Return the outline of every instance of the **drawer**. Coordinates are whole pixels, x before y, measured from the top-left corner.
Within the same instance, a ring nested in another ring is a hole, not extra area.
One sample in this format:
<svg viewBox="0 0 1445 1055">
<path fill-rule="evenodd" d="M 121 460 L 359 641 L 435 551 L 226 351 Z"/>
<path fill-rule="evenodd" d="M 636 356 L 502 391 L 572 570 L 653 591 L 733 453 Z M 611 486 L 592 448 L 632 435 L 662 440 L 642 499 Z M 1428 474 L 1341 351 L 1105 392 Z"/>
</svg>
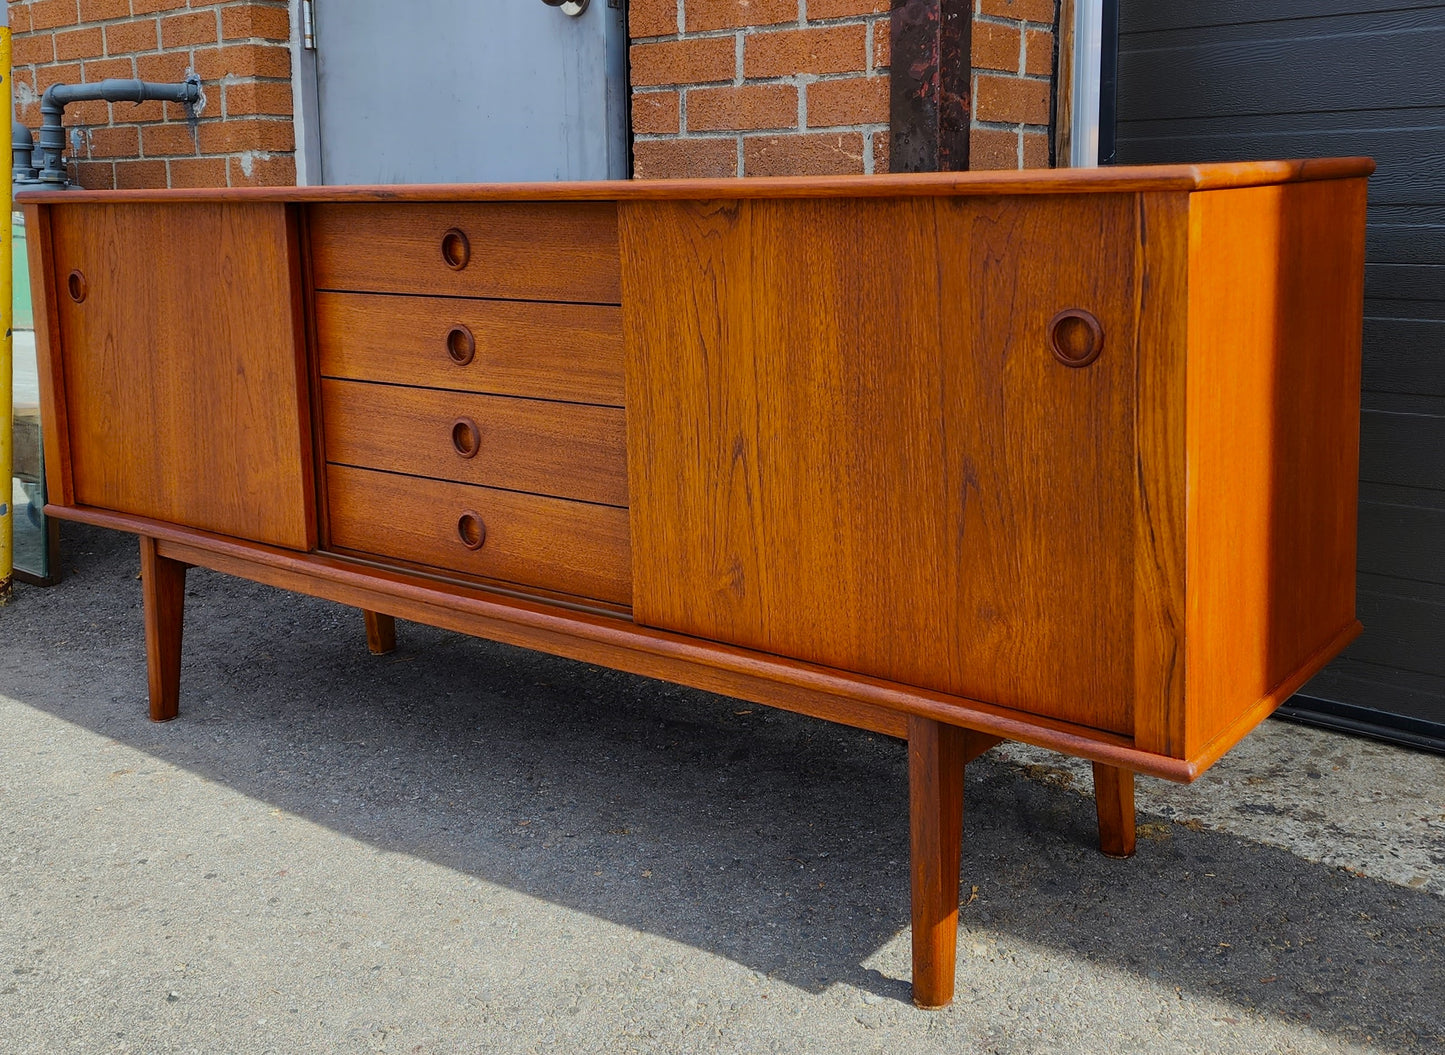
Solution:
<svg viewBox="0 0 1445 1055">
<path fill-rule="evenodd" d="M 619 406 L 624 402 L 621 312 L 616 306 L 318 292 L 314 300 L 320 372 L 326 376 Z"/>
<path fill-rule="evenodd" d="M 330 546 L 510 583 L 631 606 L 631 570 L 627 509 L 334 465 L 327 468 Z"/>
<path fill-rule="evenodd" d="M 589 202 L 527 203 L 423 204 L 330 203 L 313 205 L 308 209 L 313 286 L 320 290 L 362 291 L 594 303 L 620 304 L 620 265 L 615 204 Z"/>
<path fill-rule="evenodd" d="M 322 409 L 326 460 L 335 463 L 621 506 L 627 504 L 624 412 L 617 408 L 471 394 L 337 380 L 322 381 Z"/>
</svg>

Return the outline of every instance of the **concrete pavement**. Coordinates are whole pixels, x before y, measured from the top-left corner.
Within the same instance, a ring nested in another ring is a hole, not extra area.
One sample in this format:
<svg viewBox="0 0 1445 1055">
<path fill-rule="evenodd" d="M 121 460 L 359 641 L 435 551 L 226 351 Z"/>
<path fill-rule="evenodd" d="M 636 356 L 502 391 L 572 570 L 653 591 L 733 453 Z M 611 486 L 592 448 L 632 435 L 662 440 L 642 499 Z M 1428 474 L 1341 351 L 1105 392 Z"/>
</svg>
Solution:
<svg viewBox="0 0 1445 1055">
<path fill-rule="evenodd" d="M 115 1052 L 1003 1052 L 1435 1052 L 1445 1050 L 1445 759 L 1271 721 L 1192 787 L 1140 778 L 1140 850 L 1132 861 L 1110 861 L 1096 852 L 1088 769 L 1044 752 L 1010 746 L 968 767 L 958 1001 L 944 1013 L 917 1012 L 908 1001 L 906 758 L 901 743 L 738 702 L 403 623 L 398 654 L 369 657 L 359 613 L 201 571 L 190 573 L 181 719 L 149 724 L 135 544 L 131 537 L 66 525 L 67 581 L 50 591 L 21 587 L 17 603 L 0 611 L 0 1053 Z"/>
</svg>

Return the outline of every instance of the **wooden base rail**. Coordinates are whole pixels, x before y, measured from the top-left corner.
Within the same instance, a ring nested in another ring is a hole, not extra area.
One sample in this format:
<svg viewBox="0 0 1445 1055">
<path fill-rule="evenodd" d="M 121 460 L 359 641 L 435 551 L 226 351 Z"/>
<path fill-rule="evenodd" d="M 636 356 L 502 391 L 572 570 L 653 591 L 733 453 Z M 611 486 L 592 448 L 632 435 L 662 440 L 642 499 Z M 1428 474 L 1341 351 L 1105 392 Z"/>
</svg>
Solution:
<svg viewBox="0 0 1445 1055">
<path fill-rule="evenodd" d="M 1188 760 L 1171 759 L 1133 748 L 1125 738 L 1011 713 L 1008 709 L 639 626 L 623 618 L 583 608 L 569 609 L 352 560 L 318 554 L 298 554 L 104 511 L 47 506 L 47 514 L 153 537 L 158 553 L 174 561 L 458 632 L 686 685 L 903 739 L 909 714 L 1172 781 L 1189 783 L 1204 770 Z M 1297 676 L 1301 684 L 1328 661 L 1323 655 Z M 1357 624 L 1342 636 L 1341 647 L 1359 631 Z"/>
</svg>

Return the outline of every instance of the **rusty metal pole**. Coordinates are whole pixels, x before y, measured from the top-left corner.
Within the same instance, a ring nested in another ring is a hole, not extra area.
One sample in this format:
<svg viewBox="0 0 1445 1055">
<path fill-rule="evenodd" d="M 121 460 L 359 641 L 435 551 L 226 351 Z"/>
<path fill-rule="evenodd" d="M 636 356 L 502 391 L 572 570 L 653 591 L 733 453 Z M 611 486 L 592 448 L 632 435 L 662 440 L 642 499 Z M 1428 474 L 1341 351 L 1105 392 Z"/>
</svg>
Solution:
<svg viewBox="0 0 1445 1055">
<path fill-rule="evenodd" d="M 969 168 L 969 139 L 972 111 L 971 88 L 971 60 L 972 0 L 892 0 L 890 19 L 890 172 L 961 171 Z"/>
</svg>

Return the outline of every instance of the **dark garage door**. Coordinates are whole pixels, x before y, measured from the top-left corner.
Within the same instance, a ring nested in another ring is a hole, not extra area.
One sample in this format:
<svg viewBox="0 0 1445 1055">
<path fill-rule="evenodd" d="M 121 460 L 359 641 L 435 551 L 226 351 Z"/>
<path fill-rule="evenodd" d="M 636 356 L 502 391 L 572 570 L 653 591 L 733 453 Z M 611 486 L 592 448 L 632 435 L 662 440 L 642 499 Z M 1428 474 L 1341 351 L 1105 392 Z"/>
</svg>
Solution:
<svg viewBox="0 0 1445 1055">
<path fill-rule="evenodd" d="M 1348 651 L 1295 697 L 1291 706 L 1338 725 L 1382 728 L 1397 738 L 1445 742 L 1445 2 L 1340 0 L 1120 0 L 1117 145 L 1118 163 L 1231 160 L 1361 154 L 1375 157 L 1379 167 L 1370 189 L 1359 522 L 1358 609 L 1367 631 Z"/>
</svg>

